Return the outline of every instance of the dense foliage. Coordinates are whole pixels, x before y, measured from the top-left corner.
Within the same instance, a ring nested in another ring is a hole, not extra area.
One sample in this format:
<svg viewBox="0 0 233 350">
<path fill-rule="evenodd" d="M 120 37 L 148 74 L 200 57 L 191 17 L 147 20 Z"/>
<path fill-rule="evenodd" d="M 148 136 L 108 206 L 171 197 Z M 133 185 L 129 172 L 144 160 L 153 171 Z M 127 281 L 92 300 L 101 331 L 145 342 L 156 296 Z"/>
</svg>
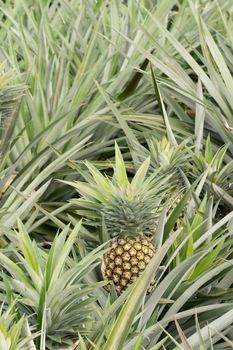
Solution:
<svg viewBox="0 0 233 350">
<path fill-rule="evenodd" d="M 233 7 L 232 0 L 127 0 L 0 0 L 0 265 L 0 350 L 54 350 L 59 349 L 88 350 L 233 349 L 233 118 Z M 101 273 L 101 262 L 107 251 L 111 237 L 127 232 L 132 235 L 148 233 L 155 248 L 155 253 L 142 274 L 119 296 L 114 288 L 109 289 Z M 152 292 L 146 292 L 153 281 Z"/>
</svg>

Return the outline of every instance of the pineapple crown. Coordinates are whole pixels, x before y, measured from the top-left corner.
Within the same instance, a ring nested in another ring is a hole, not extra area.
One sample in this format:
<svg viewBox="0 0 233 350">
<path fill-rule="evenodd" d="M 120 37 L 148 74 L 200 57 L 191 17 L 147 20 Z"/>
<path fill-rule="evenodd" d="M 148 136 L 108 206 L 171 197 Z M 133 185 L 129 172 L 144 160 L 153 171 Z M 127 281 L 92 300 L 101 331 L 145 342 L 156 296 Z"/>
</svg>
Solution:
<svg viewBox="0 0 233 350">
<path fill-rule="evenodd" d="M 148 149 L 139 144 L 135 145 L 135 151 L 137 155 L 135 158 L 140 160 L 145 159 L 149 154 L 151 157 L 150 170 L 152 173 L 155 169 L 162 175 L 170 174 L 172 173 L 176 178 L 180 177 L 179 168 L 186 172 L 190 157 L 186 147 L 188 140 L 185 140 L 178 145 L 173 145 L 168 139 L 165 135 L 160 139 L 148 138 L 147 141 Z"/>
<path fill-rule="evenodd" d="M 109 233 L 111 237 L 118 235 L 126 235 L 131 236 L 143 234 L 149 234 L 151 226 L 155 224 L 158 213 L 158 208 L 165 193 L 168 187 L 170 177 L 159 176 L 157 172 L 153 172 L 150 176 L 147 175 L 150 164 L 150 156 L 141 164 L 130 183 L 128 177 L 124 161 L 118 145 L 115 143 L 115 161 L 114 174 L 112 178 L 105 176 L 93 165 L 89 162 L 85 162 L 91 176 L 85 176 L 87 182 L 82 182 L 78 181 L 72 182 L 66 182 L 76 188 L 81 195 L 81 198 L 72 201 L 79 206 L 78 213 L 92 221 L 96 221 L 101 225 L 103 218 Z"/>
<path fill-rule="evenodd" d="M 210 191 L 212 185 L 218 185 L 222 189 L 228 192 L 231 196 L 233 193 L 233 159 L 228 161 L 227 152 L 229 145 L 224 145 L 215 152 L 213 145 L 211 142 L 210 136 L 208 136 L 204 149 L 199 151 L 198 154 L 196 154 L 190 150 L 189 151 L 192 157 L 192 177 L 196 178 L 206 171 L 207 171 L 207 187 Z"/>
<path fill-rule="evenodd" d="M 173 145 L 168 139 L 165 134 L 161 140 L 155 140 L 150 139 L 147 141 L 149 148 L 150 152 L 153 156 L 152 162 L 152 166 L 156 167 L 156 168 L 160 167 L 162 168 L 171 167 L 175 167 L 176 169 L 179 167 L 183 167 L 185 162 L 187 161 L 187 155 L 188 155 L 185 147 L 187 143 L 187 139 L 178 145 Z M 186 157 L 183 156 L 186 155 Z"/>
</svg>

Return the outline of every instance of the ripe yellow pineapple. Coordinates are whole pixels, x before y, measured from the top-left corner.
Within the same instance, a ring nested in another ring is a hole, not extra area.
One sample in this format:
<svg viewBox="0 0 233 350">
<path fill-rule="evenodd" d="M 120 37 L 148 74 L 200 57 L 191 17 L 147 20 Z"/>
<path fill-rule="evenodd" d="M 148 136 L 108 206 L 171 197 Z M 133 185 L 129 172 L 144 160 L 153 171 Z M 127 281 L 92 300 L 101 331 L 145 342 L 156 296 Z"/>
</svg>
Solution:
<svg viewBox="0 0 233 350">
<path fill-rule="evenodd" d="M 123 158 L 117 144 L 115 147 L 115 161 L 114 175 L 112 179 L 101 174 L 96 167 L 89 163 L 86 164 L 92 176 L 86 176 L 87 182 L 78 182 L 68 183 L 76 188 L 82 197 L 73 201 L 82 209 L 78 212 L 90 219 L 97 226 L 101 227 L 101 223 L 104 221 L 110 239 L 109 246 L 107 253 L 103 256 L 101 269 L 104 279 L 108 281 L 110 285 L 114 284 L 117 293 L 119 294 L 123 291 L 143 272 L 155 253 L 155 248 L 153 242 L 153 236 L 151 232 L 151 227 L 155 224 L 158 213 L 158 209 L 165 193 L 169 182 L 167 177 L 159 177 L 156 172 L 147 177 L 150 161 L 149 157 L 143 162 L 134 176 L 131 183 L 128 178 Z"/>
</svg>

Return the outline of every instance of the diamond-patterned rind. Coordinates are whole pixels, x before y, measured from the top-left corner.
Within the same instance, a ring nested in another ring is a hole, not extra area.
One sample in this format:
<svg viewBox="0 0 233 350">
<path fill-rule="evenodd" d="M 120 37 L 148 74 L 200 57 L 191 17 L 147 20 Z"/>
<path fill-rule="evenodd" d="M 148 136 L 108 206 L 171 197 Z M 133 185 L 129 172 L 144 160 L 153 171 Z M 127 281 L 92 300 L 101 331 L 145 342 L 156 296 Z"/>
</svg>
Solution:
<svg viewBox="0 0 233 350">
<path fill-rule="evenodd" d="M 155 253 L 155 248 L 151 242 L 151 238 L 143 236 L 145 237 L 138 237 L 134 239 L 127 237 L 126 238 L 118 237 L 112 239 L 108 252 L 104 255 L 101 267 L 104 279 L 110 282 L 114 283 L 117 293 L 119 294 L 126 289 L 129 285 L 135 281 L 145 269 L 148 264 Z M 108 285 L 108 289 L 110 289 L 112 285 Z"/>
</svg>

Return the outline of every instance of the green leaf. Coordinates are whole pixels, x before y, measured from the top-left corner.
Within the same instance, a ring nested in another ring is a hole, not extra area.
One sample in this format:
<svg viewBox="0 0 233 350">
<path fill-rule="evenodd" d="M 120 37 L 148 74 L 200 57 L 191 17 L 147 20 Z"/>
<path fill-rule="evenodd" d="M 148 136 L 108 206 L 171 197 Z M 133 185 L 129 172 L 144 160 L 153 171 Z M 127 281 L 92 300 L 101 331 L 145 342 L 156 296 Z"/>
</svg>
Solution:
<svg viewBox="0 0 233 350">
<path fill-rule="evenodd" d="M 92 175 L 101 192 L 105 193 L 106 192 L 111 191 L 111 186 L 110 186 L 108 181 L 105 176 L 103 176 L 99 170 L 89 162 L 86 162 L 86 165 L 88 169 Z"/>
<path fill-rule="evenodd" d="M 168 235 L 171 231 L 185 206 L 188 200 L 192 194 L 194 189 L 198 183 L 200 179 L 200 176 L 190 187 L 186 192 L 180 201 L 175 207 L 169 216 L 165 226 L 165 235 Z"/>
<path fill-rule="evenodd" d="M 55 283 L 61 273 L 62 270 L 64 266 L 66 260 L 73 246 L 81 227 L 82 221 L 79 221 L 74 228 L 67 239 L 65 243 L 64 244 L 64 240 L 67 235 L 67 231 L 65 228 L 63 231 L 54 243 L 54 250 L 52 250 L 47 262 L 47 266 L 46 268 L 49 274 L 45 277 L 47 277 L 47 287 L 48 289 L 49 285 Z"/>
<path fill-rule="evenodd" d="M 206 142 L 205 151 L 205 160 L 210 164 L 213 158 L 213 153 L 212 146 L 210 138 L 210 136 L 209 134 Z"/>
<path fill-rule="evenodd" d="M 143 335 L 139 335 L 137 340 L 132 350 L 140 350 L 141 348 L 142 343 L 143 339 Z"/>
<path fill-rule="evenodd" d="M 140 188 L 145 180 L 150 164 L 150 157 L 148 157 L 141 165 L 134 176 L 132 181 L 131 182 L 131 188 L 136 192 L 138 188 Z"/>
<path fill-rule="evenodd" d="M 145 71 L 148 65 L 149 61 L 147 58 L 140 64 L 139 69 L 141 71 L 137 71 L 133 73 L 132 77 L 127 83 L 127 84 L 124 89 L 119 95 L 117 98 L 118 99 L 121 101 L 125 100 L 127 98 L 133 94 L 137 88 L 143 76 L 143 71 Z"/>
<path fill-rule="evenodd" d="M 201 275 L 202 272 L 207 271 L 212 267 L 210 266 L 214 266 L 214 261 L 218 256 L 224 245 L 224 240 L 223 240 L 210 252 L 209 252 L 207 256 L 203 258 L 203 260 L 197 264 L 190 278 L 194 280 L 200 275 Z"/>
<path fill-rule="evenodd" d="M 168 338 L 168 336 L 167 336 L 164 338 L 151 348 L 148 350 L 161 350 L 163 345 L 165 344 Z"/>
<path fill-rule="evenodd" d="M 134 142 L 132 141 L 136 142 L 137 141 L 135 136 L 125 120 L 124 116 L 121 115 L 121 114 L 116 107 L 109 97 L 108 95 L 99 84 L 96 80 L 95 83 L 96 84 L 98 89 L 105 100 L 107 104 L 108 104 L 116 118 L 119 124 L 127 137 L 129 143 Z"/>
<path fill-rule="evenodd" d="M 176 146 L 178 145 L 171 127 L 167 113 L 161 96 L 157 82 L 153 71 L 151 66 L 151 71 L 154 88 L 155 93 L 164 121 L 165 127 L 166 125 L 166 130 L 168 138 L 172 144 Z"/>
<path fill-rule="evenodd" d="M 20 219 L 19 220 L 18 218 L 17 223 L 19 230 L 18 234 L 19 240 L 19 245 L 23 254 L 25 259 L 28 263 L 33 269 L 36 273 L 39 273 L 40 271 L 38 257 L 35 253 L 33 245 L 25 228 L 25 227 Z"/>
<path fill-rule="evenodd" d="M 117 143 L 115 143 L 115 170 L 114 174 L 116 178 L 117 186 L 118 184 L 119 188 L 127 188 L 129 184 L 129 183 L 126 171 L 124 160 L 121 153 Z"/>
<path fill-rule="evenodd" d="M 196 154 L 201 150 L 203 141 L 204 124 L 205 118 L 205 108 L 201 103 L 197 103 L 196 107 L 195 122 L 195 135 L 196 139 L 195 148 L 195 152 Z M 197 84 L 197 96 L 202 102 L 203 98 L 203 94 L 201 81 L 199 80 Z"/>
<path fill-rule="evenodd" d="M 209 341 L 209 330 L 212 329 L 219 332 L 226 328 L 231 324 L 232 324 L 233 318 L 233 310 L 229 310 L 231 311 L 226 312 L 221 316 L 211 322 L 207 323 L 209 324 L 203 327 L 197 332 L 188 338 L 189 344 L 193 347 L 199 346 L 200 344 L 200 335 L 201 333 L 202 340 L 205 345 L 208 345 Z"/>
</svg>

